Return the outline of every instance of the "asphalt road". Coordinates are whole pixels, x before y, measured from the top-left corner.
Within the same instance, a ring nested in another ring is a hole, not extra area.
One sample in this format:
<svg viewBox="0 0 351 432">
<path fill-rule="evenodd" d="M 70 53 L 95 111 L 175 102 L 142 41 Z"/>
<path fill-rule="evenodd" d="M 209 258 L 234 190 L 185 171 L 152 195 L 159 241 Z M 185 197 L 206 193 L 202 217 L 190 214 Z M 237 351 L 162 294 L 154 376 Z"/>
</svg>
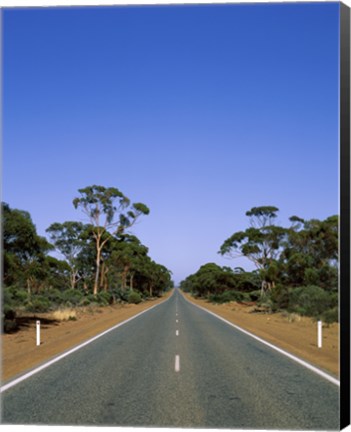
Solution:
<svg viewBox="0 0 351 432">
<path fill-rule="evenodd" d="M 339 429 L 339 387 L 237 330 L 188 302 L 175 290 L 175 294 L 163 303 L 2 393 L 2 424 L 84 425 L 205 428 L 291 429 L 314 430 Z"/>
</svg>

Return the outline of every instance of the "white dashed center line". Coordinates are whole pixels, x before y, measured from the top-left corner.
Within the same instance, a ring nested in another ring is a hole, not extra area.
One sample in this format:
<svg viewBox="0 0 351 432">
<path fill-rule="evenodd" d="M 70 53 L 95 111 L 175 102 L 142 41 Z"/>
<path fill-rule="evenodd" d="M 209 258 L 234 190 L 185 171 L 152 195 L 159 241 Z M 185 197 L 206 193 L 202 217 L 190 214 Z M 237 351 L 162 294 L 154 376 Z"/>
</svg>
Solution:
<svg viewBox="0 0 351 432">
<path fill-rule="evenodd" d="M 175 358 L 175 372 L 179 372 L 180 370 L 180 360 L 179 355 L 176 355 Z"/>
<path fill-rule="evenodd" d="M 179 336 L 179 332 L 180 331 L 176 330 L 176 336 Z"/>
</svg>

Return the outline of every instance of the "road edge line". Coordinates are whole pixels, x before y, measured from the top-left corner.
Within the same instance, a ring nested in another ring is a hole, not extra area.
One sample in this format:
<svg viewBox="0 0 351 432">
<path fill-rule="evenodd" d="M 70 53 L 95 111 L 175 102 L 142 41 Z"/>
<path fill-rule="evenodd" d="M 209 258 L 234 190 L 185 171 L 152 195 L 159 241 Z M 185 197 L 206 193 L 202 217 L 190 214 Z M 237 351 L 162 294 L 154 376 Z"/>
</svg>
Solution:
<svg viewBox="0 0 351 432">
<path fill-rule="evenodd" d="M 2 393 L 18 384 L 23 381 L 43 370 L 55 363 L 61 360 L 69 355 L 91 343 L 110 332 L 127 323 L 138 317 L 143 314 L 153 309 L 169 300 L 174 294 L 174 291 L 173 294 L 163 301 L 146 309 L 131 317 L 98 334 L 76 346 L 63 353 L 58 355 L 52 359 L 28 372 L 9 382 L 0 387 L 0 393 Z"/>
<path fill-rule="evenodd" d="M 231 326 L 249 336 L 262 343 L 274 350 L 298 363 L 308 369 L 319 375 L 330 382 L 340 387 L 340 381 L 323 371 L 307 362 L 292 354 L 278 347 L 263 339 L 244 329 L 220 316 L 209 310 L 190 301 L 183 294 L 183 298 L 192 305 L 197 307 L 221 320 L 227 324 Z"/>
</svg>

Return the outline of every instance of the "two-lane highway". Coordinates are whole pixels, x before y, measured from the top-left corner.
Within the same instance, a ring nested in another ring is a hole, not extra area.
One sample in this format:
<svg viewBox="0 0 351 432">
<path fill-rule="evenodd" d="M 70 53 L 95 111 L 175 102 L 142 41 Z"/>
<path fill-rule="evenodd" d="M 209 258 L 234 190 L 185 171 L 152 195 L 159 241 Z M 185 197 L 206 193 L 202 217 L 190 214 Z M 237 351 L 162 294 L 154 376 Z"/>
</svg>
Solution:
<svg viewBox="0 0 351 432">
<path fill-rule="evenodd" d="M 339 429 L 339 387 L 195 306 L 187 301 L 176 289 L 174 294 L 165 302 L 103 336 L 29 378 L 2 392 L 2 424 L 32 424 L 191 427 L 269 429 Z"/>
</svg>

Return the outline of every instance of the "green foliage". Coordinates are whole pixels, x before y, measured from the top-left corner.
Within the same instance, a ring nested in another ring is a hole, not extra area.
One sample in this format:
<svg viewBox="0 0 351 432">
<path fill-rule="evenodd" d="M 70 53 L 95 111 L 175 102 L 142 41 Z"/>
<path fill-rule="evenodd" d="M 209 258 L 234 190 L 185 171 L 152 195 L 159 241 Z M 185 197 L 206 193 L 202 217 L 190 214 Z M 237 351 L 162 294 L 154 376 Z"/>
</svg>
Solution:
<svg viewBox="0 0 351 432">
<path fill-rule="evenodd" d="M 27 306 L 27 310 L 31 312 L 38 313 L 48 312 L 51 308 L 51 304 L 48 298 L 43 295 L 33 295 L 30 300 Z"/>
<path fill-rule="evenodd" d="M 61 296 L 62 302 L 63 303 L 67 306 L 76 306 L 80 304 L 84 295 L 80 290 L 76 289 L 69 289 L 64 291 L 63 291 Z"/>
<path fill-rule="evenodd" d="M 106 188 L 102 186 L 93 185 L 79 190 L 80 196 L 73 200 L 73 204 L 76 209 L 79 208 L 88 216 L 93 229 L 93 235 L 96 247 L 95 268 L 95 275 L 93 287 L 93 291 L 94 295 L 98 294 L 100 281 L 100 272 L 104 253 L 106 256 L 106 246 L 114 237 L 122 234 L 135 223 L 140 216 L 149 214 L 149 209 L 145 204 L 139 203 L 131 205 L 129 199 L 120 191 L 116 188 L 112 187 Z"/>
<path fill-rule="evenodd" d="M 287 309 L 289 306 L 289 289 L 286 285 L 282 284 L 278 284 L 275 288 L 270 294 L 270 298 L 272 303 L 272 308 L 274 311 L 283 309 Z"/>
<path fill-rule="evenodd" d="M 97 294 L 96 299 L 99 305 L 104 306 L 109 304 L 111 299 L 111 294 L 107 292 L 102 291 Z"/>
<path fill-rule="evenodd" d="M 209 301 L 213 302 L 214 303 L 225 303 L 233 301 L 239 302 L 250 301 L 250 294 L 232 290 L 230 291 L 224 291 L 223 293 L 217 294 L 213 294 L 208 297 Z"/>
<path fill-rule="evenodd" d="M 337 293 L 329 292 L 318 286 L 311 285 L 298 287 L 288 287 L 282 284 L 278 284 L 276 287 L 268 296 L 271 306 L 272 311 L 284 310 L 304 316 L 309 316 L 317 319 L 321 319 L 328 323 L 333 322 L 338 320 L 338 297 Z"/>
<path fill-rule="evenodd" d="M 277 216 L 278 208 L 271 206 L 262 206 L 260 207 L 254 207 L 245 213 L 250 219 L 250 227 L 244 231 L 240 231 L 233 234 L 221 245 L 219 253 L 232 258 L 241 257 L 245 257 L 252 261 L 259 270 L 259 274 L 261 275 L 262 289 L 265 289 L 278 281 L 280 271 L 277 261 L 281 248 L 281 243 L 287 234 L 284 228 L 274 225 L 274 220 Z"/>
<path fill-rule="evenodd" d="M 334 307 L 330 309 L 325 311 L 321 314 L 321 317 L 322 321 L 328 324 L 330 324 L 334 322 L 338 322 L 339 320 L 339 309 L 338 307 Z"/>
<path fill-rule="evenodd" d="M 52 241 L 59 252 L 63 254 L 70 263 L 74 260 L 75 257 L 79 252 L 82 246 L 82 240 L 81 236 L 85 228 L 83 224 L 79 222 L 72 221 L 68 221 L 63 223 L 54 223 L 46 230 L 49 234 Z"/>
<path fill-rule="evenodd" d="M 45 238 L 38 236 L 34 225 L 28 212 L 11 208 L 8 204 L 2 202 L 3 240 L 4 259 L 3 278 L 5 285 L 24 284 L 29 281 L 45 279 L 46 261 L 46 255 L 52 248 Z"/>
<path fill-rule="evenodd" d="M 54 305 L 60 305 L 64 300 L 64 292 L 63 292 L 58 289 L 54 288 L 50 288 L 45 291 L 45 297 Z"/>
<path fill-rule="evenodd" d="M 288 310 L 291 312 L 295 312 L 299 314 L 317 318 L 330 309 L 337 307 L 337 297 L 317 286 L 310 285 L 301 287 L 293 288 L 289 290 L 289 303 Z"/>
<path fill-rule="evenodd" d="M 261 295 L 261 290 L 255 290 L 248 293 L 248 294 L 250 301 L 258 301 L 260 299 Z"/>
<path fill-rule="evenodd" d="M 190 276 L 180 283 L 180 287 L 184 290 L 192 293 L 197 296 L 210 298 L 214 301 L 222 301 L 222 294 L 224 294 L 223 301 L 228 301 L 235 300 L 234 298 L 226 297 L 226 292 L 234 293 L 231 295 L 236 296 L 238 301 L 250 301 L 249 292 L 257 290 L 259 288 L 260 284 L 257 273 L 253 272 L 249 273 L 239 269 L 232 270 L 230 267 L 221 267 L 213 263 L 208 263 L 200 267 L 198 271 Z"/>
<path fill-rule="evenodd" d="M 128 302 L 130 303 L 137 304 L 141 303 L 142 299 L 140 294 L 138 292 L 134 291 L 133 291 L 129 293 L 128 298 Z"/>
</svg>

